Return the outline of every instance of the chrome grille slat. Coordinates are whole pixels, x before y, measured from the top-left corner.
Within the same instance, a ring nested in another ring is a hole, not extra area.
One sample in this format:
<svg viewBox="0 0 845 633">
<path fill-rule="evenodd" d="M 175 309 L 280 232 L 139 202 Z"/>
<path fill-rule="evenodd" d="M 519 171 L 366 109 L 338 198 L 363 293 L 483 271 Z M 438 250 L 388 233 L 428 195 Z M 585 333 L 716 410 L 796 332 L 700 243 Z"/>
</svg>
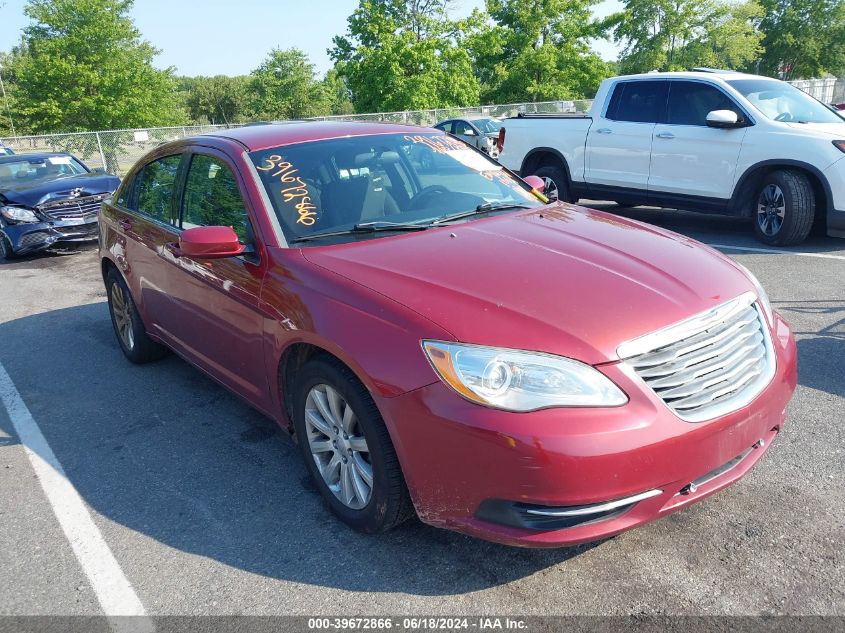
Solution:
<svg viewBox="0 0 845 633">
<path fill-rule="evenodd" d="M 98 212 L 103 200 L 107 198 L 109 194 L 97 194 L 99 195 L 89 196 L 73 199 L 66 199 L 54 202 L 46 203 L 37 207 L 37 210 L 52 219 L 77 219 L 95 216 Z"/>
<path fill-rule="evenodd" d="M 619 346 L 620 357 L 669 408 L 685 421 L 700 422 L 745 406 L 768 384 L 774 374 L 775 360 L 769 331 L 753 293 L 746 294 L 688 320 Z"/>
</svg>

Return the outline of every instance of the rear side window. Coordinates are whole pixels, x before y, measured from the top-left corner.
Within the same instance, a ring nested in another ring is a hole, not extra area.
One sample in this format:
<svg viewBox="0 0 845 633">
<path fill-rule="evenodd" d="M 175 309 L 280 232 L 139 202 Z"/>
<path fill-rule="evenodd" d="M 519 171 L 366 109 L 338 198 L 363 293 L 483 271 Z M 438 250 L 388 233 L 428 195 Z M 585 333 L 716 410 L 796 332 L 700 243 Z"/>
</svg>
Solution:
<svg viewBox="0 0 845 633">
<path fill-rule="evenodd" d="M 156 160 L 146 165 L 138 177 L 137 190 L 137 210 L 159 221 L 175 225 L 175 219 L 173 213 L 173 197 L 176 185 L 178 172 L 182 157 L 181 155 L 173 155 Z"/>
<path fill-rule="evenodd" d="M 667 123 L 677 125 L 683 125 L 706 126 L 706 117 L 709 112 L 716 110 L 729 110 L 735 112 L 741 120 L 742 112 L 730 98 L 714 86 L 699 82 L 683 81 L 672 82 L 668 103 Z"/>
<path fill-rule="evenodd" d="M 199 226 L 232 226 L 242 243 L 249 244 L 253 242 L 253 234 L 246 209 L 234 174 L 224 161 L 205 155 L 198 154 L 193 156 L 187 175 L 183 200 L 182 227 L 186 229 Z"/>
<path fill-rule="evenodd" d="M 656 123 L 662 121 L 664 116 L 668 94 L 668 81 L 629 81 L 617 84 L 613 92 L 605 117 L 612 120 L 647 123 Z"/>
</svg>

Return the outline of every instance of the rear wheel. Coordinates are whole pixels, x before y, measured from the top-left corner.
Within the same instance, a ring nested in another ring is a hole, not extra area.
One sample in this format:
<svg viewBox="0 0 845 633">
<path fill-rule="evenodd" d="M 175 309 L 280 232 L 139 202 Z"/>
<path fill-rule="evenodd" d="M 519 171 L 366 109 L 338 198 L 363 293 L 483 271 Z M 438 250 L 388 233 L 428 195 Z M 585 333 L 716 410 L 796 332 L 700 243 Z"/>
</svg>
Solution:
<svg viewBox="0 0 845 633">
<path fill-rule="evenodd" d="M 294 426 L 307 468 L 316 486 L 335 515 L 355 529 L 367 533 L 376 533 L 388 530 L 407 519 L 413 512 L 409 496 L 390 437 L 376 406 L 366 389 L 348 368 L 330 357 L 320 357 L 307 363 L 300 371 L 294 395 Z"/>
<path fill-rule="evenodd" d="M 754 227 L 757 238 L 767 244 L 780 246 L 795 245 L 804 241 L 812 228 L 815 212 L 815 195 L 811 184 L 807 176 L 800 172 L 789 170 L 777 170 L 764 177 L 759 186 L 754 208 Z"/>
<path fill-rule="evenodd" d="M 141 364 L 160 359 L 167 354 L 167 348 L 150 339 L 146 332 L 128 288 L 123 278 L 115 269 L 111 269 L 106 278 L 106 285 L 110 314 L 117 339 L 124 354 L 132 363 Z"/>
<path fill-rule="evenodd" d="M 557 166 L 551 165 L 546 165 L 535 170 L 534 175 L 543 179 L 545 186 L 543 194 L 551 201 L 559 200 L 565 202 L 569 201 L 569 193 L 567 181 L 565 173 L 563 169 Z"/>
</svg>

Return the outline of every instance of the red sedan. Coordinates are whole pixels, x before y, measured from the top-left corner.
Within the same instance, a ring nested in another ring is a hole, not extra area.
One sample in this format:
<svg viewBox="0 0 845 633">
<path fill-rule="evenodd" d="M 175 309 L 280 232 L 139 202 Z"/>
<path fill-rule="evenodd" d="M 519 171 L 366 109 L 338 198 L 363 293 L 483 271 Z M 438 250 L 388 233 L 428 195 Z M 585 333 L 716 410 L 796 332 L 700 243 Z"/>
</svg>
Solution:
<svg viewBox="0 0 845 633">
<path fill-rule="evenodd" d="M 545 200 L 533 179 L 524 182 L 484 154 L 441 132 L 407 126 L 342 123 L 294 123 L 231 130 L 163 145 L 139 161 L 100 215 L 100 255 L 114 328 L 123 353 L 133 362 L 148 362 L 172 349 L 295 435 L 312 478 L 336 516 L 364 532 L 383 532 L 415 513 L 427 523 L 518 546 L 560 546 L 603 538 L 678 510 L 738 480 L 760 459 L 780 430 L 796 380 L 796 347 L 790 330 L 750 272 L 710 248 L 671 232 L 585 208 Z"/>
</svg>

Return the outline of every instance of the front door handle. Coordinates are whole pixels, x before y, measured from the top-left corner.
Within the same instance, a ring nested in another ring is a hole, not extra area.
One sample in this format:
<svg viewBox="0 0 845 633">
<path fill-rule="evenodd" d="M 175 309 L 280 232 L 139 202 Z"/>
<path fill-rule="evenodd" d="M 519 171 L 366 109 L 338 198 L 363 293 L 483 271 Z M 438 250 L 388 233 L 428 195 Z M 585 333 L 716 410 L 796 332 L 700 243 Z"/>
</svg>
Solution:
<svg viewBox="0 0 845 633">
<path fill-rule="evenodd" d="M 675 137 L 674 133 L 668 132 L 661 132 L 656 134 L 657 137 L 663 139 L 674 139 Z"/>
<path fill-rule="evenodd" d="M 612 130 L 609 128 L 598 128 L 595 133 L 602 134 L 611 134 Z"/>
<path fill-rule="evenodd" d="M 181 249 L 178 243 L 173 242 L 169 242 L 165 244 L 165 249 L 169 252 L 176 258 L 180 258 L 183 254 Z"/>
<path fill-rule="evenodd" d="M 131 230 L 133 225 L 131 221 L 127 219 L 122 219 L 118 220 L 118 225 L 121 229 L 125 231 L 129 231 Z"/>
</svg>

